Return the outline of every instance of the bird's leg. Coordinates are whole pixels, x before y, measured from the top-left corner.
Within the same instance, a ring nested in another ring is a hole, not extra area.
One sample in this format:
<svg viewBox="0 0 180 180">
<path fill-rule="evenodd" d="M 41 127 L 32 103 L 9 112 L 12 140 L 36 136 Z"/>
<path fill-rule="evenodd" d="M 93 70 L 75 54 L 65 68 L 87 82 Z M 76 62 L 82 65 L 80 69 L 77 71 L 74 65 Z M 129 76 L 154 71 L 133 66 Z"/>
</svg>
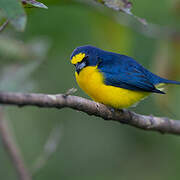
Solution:
<svg viewBox="0 0 180 180">
<path fill-rule="evenodd" d="M 113 113 L 115 113 L 115 111 L 120 112 L 120 113 L 124 112 L 124 109 L 120 109 L 111 107 L 112 106 L 107 106 L 109 110 Z"/>
</svg>

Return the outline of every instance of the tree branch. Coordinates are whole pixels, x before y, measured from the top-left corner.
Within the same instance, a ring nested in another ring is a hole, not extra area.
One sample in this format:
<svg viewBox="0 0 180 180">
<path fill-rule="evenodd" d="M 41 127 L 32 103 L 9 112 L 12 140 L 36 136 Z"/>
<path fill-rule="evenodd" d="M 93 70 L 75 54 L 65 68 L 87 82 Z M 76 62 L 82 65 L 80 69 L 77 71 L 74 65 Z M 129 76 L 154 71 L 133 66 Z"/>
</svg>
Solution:
<svg viewBox="0 0 180 180">
<path fill-rule="evenodd" d="M 18 148 L 14 142 L 10 133 L 8 127 L 7 123 L 3 116 L 2 107 L 0 110 L 0 135 L 5 148 L 10 157 L 17 172 L 20 180 L 31 180 L 31 177 L 23 161 L 23 157 L 22 159 L 20 152 Z"/>
<path fill-rule="evenodd" d="M 54 95 L 42 94 L 35 94 L 31 93 L 27 94 L 23 93 L 11 93 L 1 92 L 0 95 L 0 104 L 13 105 L 20 106 L 18 107 L 27 106 L 33 106 L 53 108 L 59 108 L 57 109 L 66 108 L 70 108 L 84 112 L 90 115 L 92 115 L 100 117 L 104 119 L 105 120 L 111 120 L 130 125 L 141 129 L 161 132 L 162 133 L 179 134 L 180 136 L 180 122 L 179 120 L 175 120 L 169 119 L 165 117 L 158 117 L 142 115 L 136 113 L 128 110 L 113 110 L 110 108 L 102 104 L 83 98 L 76 96 L 67 95 L 61 94 Z"/>
<path fill-rule="evenodd" d="M 113 20 L 120 24 L 131 28 L 137 32 L 142 34 L 143 35 L 151 38 L 167 40 L 175 39 L 176 41 L 180 36 L 180 30 L 179 28 L 175 26 L 171 26 L 165 25 L 164 26 L 148 22 L 148 23 L 142 18 L 136 17 L 135 15 L 135 18 L 128 18 L 128 14 L 127 16 L 123 16 L 119 13 L 109 13 L 111 14 L 110 17 L 114 19 Z M 109 14 L 103 7 L 103 10 L 98 6 L 95 4 L 89 1 L 79 0 L 75 0 L 78 2 L 84 5 L 89 8 L 95 9 L 98 11 L 99 11 L 105 15 Z M 117 8 L 119 7 L 110 7 L 106 4 L 104 2 L 109 0 L 94 0 L 94 1 L 102 4 L 107 7 L 112 9 L 115 11 L 121 11 Z M 129 0 L 127 1 L 125 0 L 127 2 L 124 2 L 124 3 L 127 8 Z M 117 1 L 111 0 L 115 2 Z M 137 22 L 140 21 L 141 23 Z M 120 0 L 123 1 L 125 1 L 124 0 Z M 138 21 L 135 20 L 138 19 Z"/>
</svg>

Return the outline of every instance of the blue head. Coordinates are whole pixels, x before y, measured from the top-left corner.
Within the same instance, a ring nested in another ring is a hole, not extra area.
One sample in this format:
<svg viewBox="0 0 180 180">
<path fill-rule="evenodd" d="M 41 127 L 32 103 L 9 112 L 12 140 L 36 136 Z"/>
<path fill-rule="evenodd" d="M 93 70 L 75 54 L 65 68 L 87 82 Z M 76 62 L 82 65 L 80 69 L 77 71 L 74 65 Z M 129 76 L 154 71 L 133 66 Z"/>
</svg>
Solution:
<svg viewBox="0 0 180 180">
<path fill-rule="evenodd" d="M 87 46 L 82 46 L 75 49 L 72 54 L 71 57 L 71 63 L 75 65 L 77 73 L 79 73 L 84 67 L 89 66 L 94 66 L 98 65 L 99 61 L 100 61 L 99 56 L 100 58 L 100 54 L 102 54 L 103 50 L 97 48 L 89 45 L 85 45 Z"/>
</svg>

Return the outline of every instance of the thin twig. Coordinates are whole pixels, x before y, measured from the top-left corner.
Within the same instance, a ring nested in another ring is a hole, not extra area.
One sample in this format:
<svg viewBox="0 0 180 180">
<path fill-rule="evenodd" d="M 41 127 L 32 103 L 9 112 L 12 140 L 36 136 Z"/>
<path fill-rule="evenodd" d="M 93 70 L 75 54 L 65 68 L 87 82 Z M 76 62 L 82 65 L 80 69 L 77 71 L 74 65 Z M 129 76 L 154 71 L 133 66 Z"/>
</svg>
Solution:
<svg viewBox="0 0 180 180">
<path fill-rule="evenodd" d="M 55 126 L 57 127 L 54 127 L 49 136 L 44 146 L 43 150 L 36 160 L 32 167 L 32 176 L 36 175 L 39 170 L 43 168 L 47 163 L 47 162 L 50 158 L 56 151 L 61 139 L 62 135 L 62 130 L 60 126 Z"/>
<path fill-rule="evenodd" d="M 109 8 L 114 9 L 112 10 L 122 12 L 133 17 L 143 25 L 146 26 L 147 24 L 146 20 L 135 15 L 131 12 L 132 4 L 130 1 L 126 0 L 121 0 L 117 1 L 113 0 L 95 0 L 95 1 L 100 3 L 104 5 Z"/>
<path fill-rule="evenodd" d="M 6 20 L 0 27 L 0 32 L 2 32 L 8 24 L 9 22 L 9 20 Z"/>
<path fill-rule="evenodd" d="M 33 106 L 53 108 L 59 108 L 57 109 L 66 108 L 70 108 L 84 112 L 90 115 L 92 115 L 100 117 L 104 119 L 105 120 L 111 120 L 130 125 L 141 129 L 161 132 L 162 133 L 176 134 L 180 135 L 180 122 L 179 120 L 175 120 L 169 119 L 165 117 L 156 117 L 137 114 L 131 111 L 127 110 L 115 110 L 113 111 L 105 105 L 91 101 L 87 99 L 76 96 L 72 96 L 70 95 L 66 96 L 62 94 L 54 95 L 43 94 L 25 93 L 11 93 L 1 92 L 0 95 L 0 104 L 13 105 L 21 107 L 26 106 Z"/>
<path fill-rule="evenodd" d="M 0 135 L 5 148 L 7 153 L 8 153 L 13 163 L 14 167 L 16 170 L 20 180 L 31 180 L 31 177 L 23 161 L 23 159 L 17 146 L 14 142 L 10 133 L 8 127 L 7 123 L 3 116 L 2 107 L 0 110 Z"/>
</svg>

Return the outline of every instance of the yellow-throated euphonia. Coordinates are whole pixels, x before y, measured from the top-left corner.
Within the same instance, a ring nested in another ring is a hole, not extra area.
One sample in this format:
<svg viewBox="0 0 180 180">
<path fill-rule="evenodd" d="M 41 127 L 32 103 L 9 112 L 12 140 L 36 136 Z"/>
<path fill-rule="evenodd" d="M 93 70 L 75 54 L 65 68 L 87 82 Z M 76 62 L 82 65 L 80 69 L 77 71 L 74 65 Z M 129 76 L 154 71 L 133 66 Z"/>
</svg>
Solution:
<svg viewBox="0 0 180 180">
<path fill-rule="evenodd" d="M 131 106 L 147 96 L 151 93 L 156 93 L 165 94 L 159 87 L 164 84 L 180 84 L 180 82 L 176 81 L 168 80 L 160 77 L 152 73 L 146 69 L 132 58 L 125 55 L 105 51 L 95 47 L 87 45 L 76 48 L 73 52 L 71 56 L 71 63 L 75 65 L 76 70 L 75 74 L 78 85 L 91 97 L 94 101 L 99 102 L 114 108 L 126 108 Z"/>
</svg>

